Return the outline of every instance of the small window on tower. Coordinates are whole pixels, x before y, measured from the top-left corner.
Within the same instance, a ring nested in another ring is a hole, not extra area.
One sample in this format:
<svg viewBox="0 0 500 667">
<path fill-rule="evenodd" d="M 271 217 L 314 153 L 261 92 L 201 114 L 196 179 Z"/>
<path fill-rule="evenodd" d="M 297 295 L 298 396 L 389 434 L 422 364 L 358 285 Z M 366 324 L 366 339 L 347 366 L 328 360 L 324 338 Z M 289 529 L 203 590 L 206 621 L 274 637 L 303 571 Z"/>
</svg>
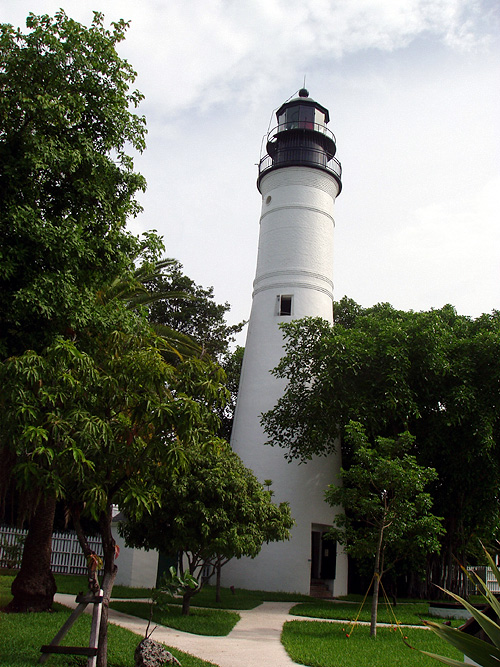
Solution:
<svg viewBox="0 0 500 667">
<path fill-rule="evenodd" d="M 291 316 L 292 312 L 292 295 L 279 295 L 279 307 L 278 314 L 281 316 Z"/>
</svg>

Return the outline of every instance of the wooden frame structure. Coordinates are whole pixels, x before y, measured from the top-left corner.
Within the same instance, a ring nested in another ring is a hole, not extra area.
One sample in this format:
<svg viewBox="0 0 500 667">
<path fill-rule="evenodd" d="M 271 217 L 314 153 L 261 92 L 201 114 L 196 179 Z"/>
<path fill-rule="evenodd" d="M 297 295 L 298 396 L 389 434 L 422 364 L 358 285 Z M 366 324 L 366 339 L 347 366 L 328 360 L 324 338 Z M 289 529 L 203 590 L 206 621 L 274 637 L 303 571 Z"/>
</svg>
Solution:
<svg viewBox="0 0 500 667">
<path fill-rule="evenodd" d="M 47 661 L 51 654 L 79 655 L 88 657 L 87 667 L 96 667 L 103 596 L 102 588 L 97 596 L 90 592 L 84 595 L 80 593 L 76 598 L 77 606 L 55 636 L 49 645 L 43 645 L 41 648 L 42 655 L 40 656 L 39 663 L 43 663 Z M 59 646 L 60 642 L 89 604 L 94 604 L 92 619 L 89 647 Z"/>
</svg>

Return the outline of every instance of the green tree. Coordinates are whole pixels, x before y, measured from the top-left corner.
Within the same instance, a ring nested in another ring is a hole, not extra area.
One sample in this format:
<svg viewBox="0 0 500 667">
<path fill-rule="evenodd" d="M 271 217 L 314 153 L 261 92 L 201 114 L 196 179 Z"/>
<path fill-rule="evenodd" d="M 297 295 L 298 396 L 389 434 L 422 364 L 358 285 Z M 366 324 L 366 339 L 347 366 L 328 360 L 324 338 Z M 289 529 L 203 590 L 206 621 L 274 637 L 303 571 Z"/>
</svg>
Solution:
<svg viewBox="0 0 500 667">
<path fill-rule="evenodd" d="M 205 288 L 197 284 L 183 273 L 183 268 L 180 262 L 173 260 L 167 270 L 162 275 L 145 280 L 145 287 L 152 298 L 149 310 L 149 319 L 161 335 L 169 337 L 175 332 L 173 340 L 179 350 L 186 354 L 193 351 L 193 340 L 198 347 L 196 353 L 208 354 L 221 365 L 226 374 L 226 383 L 231 395 L 226 405 L 218 411 L 221 421 L 220 437 L 230 441 L 244 349 L 238 346 L 234 351 L 229 346 L 235 341 L 235 335 L 241 331 L 246 322 L 235 325 L 228 325 L 225 318 L 230 308 L 229 303 L 219 304 L 215 301 L 212 287 Z"/>
<path fill-rule="evenodd" d="M 134 195 L 146 186 L 143 177 L 133 171 L 133 162 L 126 149 L 143 150 L 145 143 L 145 120 L 133 112 L 142 96 L 129 88 L 136 76 L 131 66 L 117 55 L 116 46 L 124 37 L 127 25 L 123 20 L 113 24 L 110 31 L 103 26 L 103 15 L 96 13 L 89 29 L 72 20 L 61 10 L 55 17 L 28 15 L 26 34 L 7 24 L 0 25 L 0 268 L 0 359 L 23 354 L 28 348 L 40 354 L 58 335 L 73 338 L 88 325 L 109 331 L 115 310 L 96 307 L 95 295 L 104 284 L 130 270 L 144 244 L 125 230 L 126 219 L 140 210 Z M 56 588 L 48 566 L 55 499 L 37 485 L 32 495 L 41 499 L 32 519 L 24 553 L 33 554 L 28 573 L 22 566 L 20 575 L 29 577 L 25 592 L 39 590 L 39 603 L 32 599 L 33 608 L 44 608 Z M 16 458 L 6 435 L 2 416 L 2 457 L 7 471 L 1 482 L 6 483 Z M 145 242 L 156 243 L 151 235 Z"/>
<path fill-rule="evenodd" d="M 104 552 L 104 570 L 103 579 L 104 601 L 98 659 L 100 667 L 106 664 L 107 610 L 116 573 L 115 546 L 111 531 L 111 508 L 115 503 L 137 520 L 158 503 L 165 477 L 184 466 L 190 447 L 213 447 L 219 422 L 213 408 L 225 395 L 221 370 L 209 361 L 192 358 L 174 366 L 163 360 L 164 343 L 137 319 L 135 332 L 115 331 L 97 341 L 92 355 L 81 351 L 74 341 L 60 338 L 40 354 L 32 351 L 10 359 L 1 366 L 2 406 L 5 426 L 12 446 L 16 448 L 17 461 L 13 474 L 29 488 L 34 482 L 50 498 L 64 498 L 70 506 L 85 555 L 92 556 L 79 525 L 79 517 L 85 513 L 98 521 Z M 11 605 L 17 609 L 16 595 Z"/>
<path fill-rule="evenodd" d="M 236 405 L 244 353 L 244 347 L 237 346 L 235 350 L 229 353 L 222 359 L 220 363 L 226 375 L 226 384 L 229 394 L 229 398 L 227 403 L 219 413 L 221 420 L 221 427 L 220 434 L 225 440 L 230 441 Z"/>
<path fill-rule="evenodd" d="M 373 590 L 370 635 L 376 636 L 377 614 L 380 582 L 384 573 L 410 551 L 414 559 L 420 555 L 439 550 L 439 536 L 443 531 L 441 520 L 430 512 L 432 501 L 430 494 L 424 491 L 425 487 L 437 477 L 435 470 L 418 465 L 415 456 L 410 453 L 415 441 L 408 432 L 402 433 L 397 439 L 377 437 L 373 445 L 368 441 L 362 425 L 351 421 L 346 428 L 348 446 L 352 447 L 352 459 L 349 469 L 341 468 L 340 475 L 342 484 L 338 486 L 331 485 L 326 492 L 326 499 L 329 504 L 342 507 L 345 512 L 334 516 L 334 527 L 330 532 L 333 538 L 343 545 L 347 553 L 356 558 L 373 560 Z"/>
<path fill-rule="evenodd" d="M 131 111 L 141 100 L 140 92 L 128 90 L 135 78 L 135 71 L 116 53 L 116 44 L 123 40 L 127 24 L 121 20 L 107 30 L 103 25 L 103 15 L 96 13 L 89 29 L 72 20 L 61 10 L 54 17 L 29 15 L 26 35 L 6 23 L 0 26 L 0 249 L 0 357 L 20 353 L 29 348 L 40 350 L 49 343 L 53 335 L 67 334 L 84 326 L 95 317 L 91 305 L 95 291 L 110 278 L 129 268 L 138 251 L 139 241 L 124 229 L 127 218 L 141 210 L 134 195 L 145 188 L 144 178 L 133 171 L 133 161 L 125 152 L 128 146 L 141 152 L 145 145 L 145 120 Z"/>
<path fill-rule="evenodd" d="M 430 491 L 444 521 L 446 532 L 442 539 L 441 554 L 428 557 L 427 584 L 425 590 L 416 582 L 411 594 L 436 595 L 434 583 L 458 592 L 463 579 L 453 556 L 465 564 L 476 535 L 488 541 L 498 533 L 500 470 L 498 449 L 500 421 L 500 315 L 498 311 L 474 319 L 458 315 L 452 306 L 425 312 L 399 311 L 384 303 L 365 310 L 347 298 L 335 307 L 336 324 L 332 327 L 325 321 L 310 319 L 284 325 L 285 353 L 275 373 L 288 381 L 286 392 L 274 409 L 265 415 L 263 421 L 271 443 L 285 447 L 287 456 L 307 460 L 312 454 L 333 452 L 350 420 L 360 421 L 372 441 L 376 436 L 394 437 L 408 429 L 416 438 L 418 464 L 437 469 L 439 482 L 432 483 Z M 350 450 L 344 449 L 343 456 L 348 464 Z M 475 475 L 469 474 L 472 461 Z"/>
<path fill-rule="evenodd" d="M 151 322 L 164 325 L 177 332 L 187 335 L 198 343 L 202 349 L 219 362 L 229 354 L 229 344 L 234 341 L 234 336 L 241 331 L 245 323 L 234 325 L 228 325 L 225 320 L 225 316 L 230 308 L 229 303 L 221 304 L 216 304 L 213 293 L 213 287 L 203 288 L 183 273 L 181 262 L 174 261 L 171 266 L 169 272 L 148 282 L 147 287 L 153 295 L 157 292 L 167 291 L 180 295 L 175 301 L 159 298 L 151 305 L 149 317 Z"/>
<path fill-rule="evenodd" d="M 166 484 L 158 507 L 140 521 L 129 520 L 121 525 L 120 530 L 129 545 L 150 549 L 154 548 L 164 553 L 178 553 L 182 575 L 186 566 L 190 574 L 198 579 L 204 566 L 209 565 L 217 572 L 231 559 L 244 556 L 255 557 L 260 551 L 263 543 L 288 539 L 293 522 L 287 502 L 277 505 L 271 501 L 271 493 L 263 488 L 251 471 L 244 466 L 238 456 L 222 440 L 219 449 L 207 451 L 199 449 L 193 450 L 188 454 L 188 469 L 184 475 L 173 473 Z M 200 589 L 187 589 L 183 597 L 183 614 L 188 614 L 191 597 Z"/>
</svg>

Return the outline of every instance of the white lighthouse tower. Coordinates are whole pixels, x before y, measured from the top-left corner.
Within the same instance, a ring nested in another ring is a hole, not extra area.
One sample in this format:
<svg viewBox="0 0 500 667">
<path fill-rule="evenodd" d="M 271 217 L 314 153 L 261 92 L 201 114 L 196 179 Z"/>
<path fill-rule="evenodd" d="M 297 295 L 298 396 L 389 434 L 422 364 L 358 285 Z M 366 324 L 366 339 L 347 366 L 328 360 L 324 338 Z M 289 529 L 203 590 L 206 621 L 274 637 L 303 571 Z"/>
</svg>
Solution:
<svg viewBox="0 0 500 667">
<path fill-rule="evenodd" d="M 326 540 L 324 535 L 332 523 L 333 509 L 323 501 L 325 488 L 336 480 L 341 457 L 319 457 L 305 464 L 287 463 L 282 448 L 265 445 L 267 438 L 260 424 L 261 414 L 273 408 L 284 389 L 284 383 L 270 374 L 283 355 L 283 336 L 278 324 L 307 316 L 318 316 L 333 322 L 333 262 L 334 202 L 341 189 L 341 165 L 335 158 L 337 140 L 327 127 L 329 111 L 310 98 L 307 90 L 301 89 L 297 97 L 283 104 L 277 112 L 277 125 L 268 135 L 267 152 L 259 163 L 258 188 L 262 196 L 262 207 L 257 265 L 252 305 L 231 442 L 233 448 L 261 482 L 271 478 L 275 502 L 289 501 L 295 523 L 290 541 L 265 545 L 257 558 L 231 561 L 224 569 L 225 582 L 244 588 L 309 593 L 311 581 L 323 580 L 335 596 L 345 593 L 347 586 L 347 559 L 336 543 Z"/>
</svg>

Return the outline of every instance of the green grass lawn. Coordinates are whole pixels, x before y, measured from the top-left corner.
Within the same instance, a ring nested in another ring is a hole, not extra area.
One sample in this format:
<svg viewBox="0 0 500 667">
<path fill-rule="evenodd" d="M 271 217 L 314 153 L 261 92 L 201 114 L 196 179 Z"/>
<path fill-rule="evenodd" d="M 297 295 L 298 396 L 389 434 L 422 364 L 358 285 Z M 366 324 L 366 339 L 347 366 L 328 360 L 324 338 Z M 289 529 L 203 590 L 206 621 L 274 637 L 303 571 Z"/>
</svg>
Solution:
<svg viewBox="0 0 500 667">
<path fill-rule="evenodd" d="M 218 609 L 245 610 L 252 609 L 260 605 L 264 601 L 275 601 L 292 602 L 309 601 L 311 598 L 305 595 L 280 592 L 274 592 L 256 591 L 241 589 L 235 589 L 234 595 L 229 588 L 221 588 L 221 603 L 215 602 L 216 590 L 214 586 L 204 586 L 201 591 L 192 597 L 192 605 L 199 607 L 213 608 Z M 182 599 L 173 600 L 173 604 L 182 604 Z"/>
<path fill-rule="evenodd" d="M 51 612 L 32 614 L 7 614 L 0 612 L 0 664 L 4 667 L 33 667 L 41 656 L 40 647 L 44 644 L 48 644 L 69 616 L 69 610 L 59 605 L 54 605 L 55 610 Z M 129 667 L 134 664 L 134 649 L 142 638 L 122 628 L 110 624 L 109 631 L 108 667 Z M 67 645 L 88 646 L 91 619 L 88 614 L 81 616 L 62 642 Z M 207 662 L 173 648 L 168 648 L 177 657 L 184 667 L 213 667 L 213 663 Z M 86 658 L 54 655 L 50 657 L 49 665 L 86 666 Z"/>
<path fill-rule="evenodd" d="M 310 596 L 281 592 L 252 591 L 243 589 L 235 589 L 234 595 L 229 588 L 221 588 L 221 603 L 215 602 L 216 592 L 215 586 L 204 586 L 202 590 L 191 599 L 194 606 L 221 609 L 246 610 L 255 608 L 264 601 L 283 601 L 297 602 L 310 600 Z M 83 575 L 68 575 L 54 574 L 58 592 L 74 595 L 87 590 L 87 578 Z M 147 598 L 151 597 L 151 589 L 145 588 L 136 588 L 114 585 L 111 597 L 124 599 Z M 9 587 L 16 573 L 12 572 L 8 574 L 0 574 L 0 590 L 3 582 L 5 587 Z M 182 600 L 173 600 L 173 604 L 181 604 Z"/>
<path fill-rule="evenodd" d="M 10 586 L 15 574 L 1 574 L 0 579 L 0 663 L 2 667 L 34 667 L 40 656 L 40 646 L 49 643 L 69 616 L 71 610 L 55 603 L 53 612 L 31 614 L 4 614 L 1 610 L 11 599 Z M 142 637 L 122 628 L 110 624 L 108 646 L 109 667 L 129 667 L 134 664 L 134 650 Z M 86 614 L 80 617 L 63 641 L 64 645 L 74 645 L 87 646 L 89 641 L 91 617 Z M 85 589 L 86 579 L 81 577 L 55 575 L 64 592 L 75 594 Z M 173 648 L 167 647 L 179 660 L 184 667 L 214 667 L 212 663 L 200 659 Z M 53 655 L 48 664 L 73 666 L 86 665 L 86 658 Z M 133 597 L 127 588 L 125 597 Z"/>
<path fill-rule="evenodd" d="M 369 637 L 369 628 L 365 626 L 357 626 L 348 639 L 345 634 L 346 627 L 341 624 L 309 621 L 291 621 L 284 624 L 282 642 L 291 658 L 299 664 L 314 667 L 402 667 L 434 667 L 440 663 L 420 653 L 417 649 L 424 650 L 451 657 L 459 661 L 463 661 L 463 654 L 439 639 L 430 630 L 404 629 L 404 635 L 414 650 L 405 645 L 398 630 L 392 630 L 388 628 L 378 628 L 376 638 Z"/>
<path fill-rule="evenodd" d="M 353 593 L 348 594 L 343 596 L 340 596 L 336 599 L 343 601 L 350 602 L 357 602 L 361 603 L 365 597 L 366 596 L 365 595 Z M 403 604 L 415 602 L 421 602 L 421 599 L 415 598 L 397 598 L 397 604 Z M 371 601 L 372 597 L 370 594 L 366 598 L 367 601 Z M 380 595 L 380 599 L 382 602 L 382 595 Z"/>
<path fill-rule="evenodd" d="M 76 595 L 80 592 L 86 592 L 88 587 L 86 575 L 72 575 L 54 574 L 58 592 Z M 147 588 L 135 588 L 118 585 L 114 585 L 112 593 L 113 597 L 120 598 L 149 598 L 151 594 L 151 589 Z"/>
<path fill-rule="evenodd" d="M 298 604 L 291 608 L 290 613 L 294 615 L 315 618 L 347 620 L 353 620 L 357 617 L 361 603 L 336 602 L 316 600 Z M 411 625 L 422 625 L 424 620 L 432 620 L 443 622 L 448 619 L 439 619 L 428 614 L 429 602 L 420 601 L 415 602 L 399 604 L 390 608 L 384 603 L 379 604 L 377 619 L 378 623 L 393 623 L 396 619 L 399 623 Z M 358 620 L 363 621 L 370 621 L 371 607 L 371 600 L 367 600 L 360 613 Z M 462 625 L 464 621 L 451 621 L 455 627 Z"/>
<path fill-rule="evenodd" d="M 164 611 L 155 607 L 153 613 L 153 619 L 154 623 L 193 634 L 212 636 L 226 636 L 233 628 L 241 617 L 237 613 L 223 610 L 200 608 L 191 608 L 189 616 L 182 616 L 180 606 L 169 605 Z M 149 620 L 150 610 L 150 604 L 143 602 L 115 601 L 110 604 L 111 608 L 124 613 Z"/>
<path fill-rule="evenodd" d="M 54 574 L 58 592 L 67 594 L 76 595 L 81 592 L 87 592 L 88 587 L 86 575 L 74 575 Z M 115 585 L 112 593 L 113 597 L 122 598 L 149 598 L 151 594 L 151 589 L 147 588 L 135 588 L 118 585 Z M 11 571 L 3 570 L 0 574 L 0 590 L 10 591 L 10 586 L 18 571 Z"/>
<path fill-rule="evenodd" d="M 313 667 L 431 667 L 439 663 L 404 645 L 398 630 L 379 628 L 376 640 L 370 638 L 366 627 L 357 626 L 349 639 L 344 636 L 349 627 L 335 624 L 298 620 L 285 624 L 281 640 L 294 661 Z M 251 609 L 268 600 L 276 601 L 299 602 L 291 611 L 298 615 L 320 618 L 354 619 L 358 611 L 359 604 L 313 600 L 308 596 L 237 589 L 234 594 L 228 589 L 222 589 L 222 603 L 215 603 L 215 588 L 208 586 L 192 599 L 193 608 L 190 617 L 181 617 L 179 605 L 171 605 L 166 612 L 155 610 L 154 623 L 193 633 L 220 636 L 227 635 L 238 620 L 238 614 L 223 610 L 232 609 Z M 40 646 L 49 642 L 67 618 L 69 610 L 54 604 L 54 612 L 45 614 L 0 614 L 0 651 L 2 667 L 33 667 L 40 655 Z M 109 667 L 129 667 L 133 662 L 133 653 L 140 637 L 120 627 L 109 625 Z M 427 630 L 403 629 L 413 647 L 461 659 L 464 657 Z M 419 624 L 428 614 L 428 602 L 401 602 L 394 608 L 398 622 L 408 624 Z M 91 618 L 86 615 L 80 618 L 65 640 L 65 644 L 87 645 Z M 59 591 L 75 595 L 86 588 L 86 578 L 81 576 L 55 575 Z M 119 601 L 111 603 L 113 608 L 145 618 L 149 618 L 149 607 L 147 603 Z M 134 598 L 149 597 L 150 590 L 115 586 L 112 597 Z M 10 601 L 10 587 L 15 573 L 0 574 L 0 608 Z M 210 667 L 210 663 L 169 648 L 185 667 Z M 52 655 L 50 665 L 86 665 L 86 659 Z M 379 622 L 392 622 L 385 605 L 380 605 Z M 359 620 L 369 620 L 369 600 Z"/>
</svg>

